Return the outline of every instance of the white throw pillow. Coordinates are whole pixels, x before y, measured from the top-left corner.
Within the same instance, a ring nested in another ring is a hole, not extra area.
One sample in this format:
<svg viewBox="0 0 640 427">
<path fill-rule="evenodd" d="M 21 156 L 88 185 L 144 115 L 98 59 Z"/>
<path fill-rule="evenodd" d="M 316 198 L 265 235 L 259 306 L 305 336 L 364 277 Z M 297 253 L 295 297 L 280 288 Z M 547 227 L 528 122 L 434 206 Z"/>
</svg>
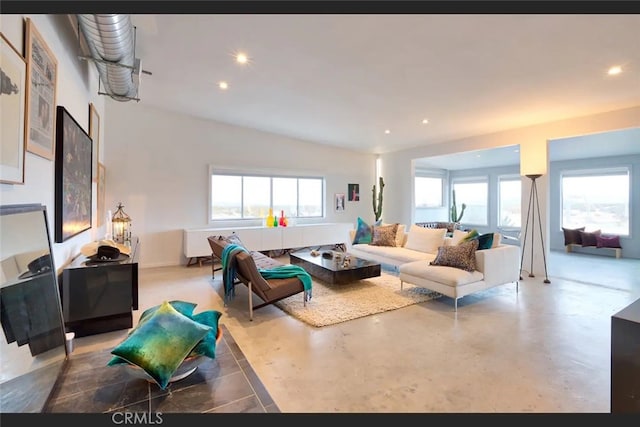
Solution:
<svg viewBox="0 0 640 427">
<path fill-rule="evenodd" d="M 410 249 L 422 252 L 436 254 L 440 246 L 443 246 L 447 229 L 443 228 L 435 229 L 423 227 L 413 224 L 409 231 L 407 241 L 405 245 L 405 249 Z"/>
<path fill-rule="evenodd" d="M 503 236 L 499 233 L 494 233 L 493 242 L 491 248 L 494 248 L 500 245 L 502 237 Z"/>
<path fill-rule="evenodd" d="M 405 224 L 398 224 L 397 232 L 396 237 L 396 246 L 398 247 L 402 247 L 405 241 L 406 228 Z"/>
<path fill-rule="evenodd" d="M 468 231 L 464 231 L 456 229 L 453 233 L 450 244 L 452 246 L 454 246 L 460 243 L 464 237 L 468 234 Z"/>
</svg>

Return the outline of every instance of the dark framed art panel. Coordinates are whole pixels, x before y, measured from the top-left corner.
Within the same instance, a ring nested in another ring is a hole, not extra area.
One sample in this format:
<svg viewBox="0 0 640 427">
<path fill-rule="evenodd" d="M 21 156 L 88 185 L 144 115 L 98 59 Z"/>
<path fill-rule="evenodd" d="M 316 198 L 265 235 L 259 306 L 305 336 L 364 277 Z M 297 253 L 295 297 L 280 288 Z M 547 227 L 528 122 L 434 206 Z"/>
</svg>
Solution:
<svg viewBox="0 0 640 427">
<path fill-rule="evenodd" d="M 88 134 L 63 106 L 58 106 L 56 113 L 56 128 L 55 185 L 55 241 L 60 243 L 86 230 L 91 228 L 92 206 L 92 141 Z"/>
</svg>

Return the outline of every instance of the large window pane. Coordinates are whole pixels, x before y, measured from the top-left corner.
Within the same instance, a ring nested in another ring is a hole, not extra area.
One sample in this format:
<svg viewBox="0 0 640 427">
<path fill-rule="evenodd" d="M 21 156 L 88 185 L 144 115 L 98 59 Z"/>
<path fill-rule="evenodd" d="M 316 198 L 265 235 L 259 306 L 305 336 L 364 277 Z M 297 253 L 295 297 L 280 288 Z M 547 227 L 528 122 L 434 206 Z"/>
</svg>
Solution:
<svg viewBox="0 0 640 427">
<path fill-rule="evenodd" d="M 466 204 L 466 208 L 463 216 L 461 220 L 462 223 L 476 225 L 488 225 L 488 216 L 487 211 L 488 201 L 488 186 L 487 182 L 458 182 L 453 184 L 453 189 L 456 193 L 456 203 L 459 215 L 461 210 L 462 204 Z"/>
<path fill-rule="evenodd" d="M 521 228 L 521 178 L 515 178 L 511 179 L 501 178 L 499 181 L 499 209 L 498 226 L 508 228 Z"/>
<path fill-rule="evenodd" d="M 323 214 L 323 196 L 322 179 L 299 179 L 299 217 L 321 217 Z"/>
<path fill-rule="evenodd" d="M 629 235 L 629 172 L 620 173 L 598 174 L 575 176 L 568 175 L 562 177 L 562 227 L 569 228 L 585 227 L 588 232 L 599 229 L 606 234 Z"/>
<path fill-rule="evenodd" d="M 267 177 L 257 177 L 245 176 L 243 179 L 243 218 L 263 218 L 267 216 L 270 203 L 271 178 Z"/>
<path fill-rule="evenodd" d="M 297 188 L 298 184 L 298 178 L 273 178 L 273 206 L 274 214 L 280 217 L 281 211 L 284 211 L 285 217 L 294 217 L 298 216 L 297 208 L 298 190 Z"/>
<path fill-rule="evenodd" d="M 415 205 L 416 209 L 443 207 L 443 195 L 442 191 L 443 185 L 442 178 L 432 177 L 427 177 L 415 176 Z"/>
<path fill-rule="evenodd" d="M 212 211 L 211 219 L 225 219 L 242 218 L 242 177 L 238 176 L 220 175 L 211 175 L 211 213 Z"/>
</svg>

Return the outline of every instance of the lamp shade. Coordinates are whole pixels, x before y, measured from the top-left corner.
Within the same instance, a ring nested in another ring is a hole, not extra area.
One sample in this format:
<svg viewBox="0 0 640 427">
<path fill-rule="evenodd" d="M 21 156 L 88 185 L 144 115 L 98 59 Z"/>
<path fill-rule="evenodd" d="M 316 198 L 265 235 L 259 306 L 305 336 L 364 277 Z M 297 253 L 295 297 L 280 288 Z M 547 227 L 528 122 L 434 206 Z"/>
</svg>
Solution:
<svg viewBox="0 0 640 427">
<path fill-rule="evenodd" d="M 113 241 L 120 243 L 131 243 L 131 218 L 124 212 L 122 203 L 118 203 L 117 209 L 112 218 L 112 225 Z"/>
<path fill-rule="evenodd" d="M 520 145 L 520 172 L 521 176 L 538 175 L 538 176 L 545 175 L 547 171 L 547 149 L 546 144 L 527 143 Z"/>
</svg>

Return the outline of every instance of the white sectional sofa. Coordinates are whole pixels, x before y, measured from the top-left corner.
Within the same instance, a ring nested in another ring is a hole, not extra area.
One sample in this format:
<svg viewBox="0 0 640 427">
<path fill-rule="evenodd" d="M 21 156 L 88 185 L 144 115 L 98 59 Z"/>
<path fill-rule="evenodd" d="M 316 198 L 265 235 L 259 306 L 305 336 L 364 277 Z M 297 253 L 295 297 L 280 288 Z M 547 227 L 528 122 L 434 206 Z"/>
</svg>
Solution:
<svg viewBox="0 0 640 427">
<path fill-rule="evenodd" d="M 455 230 L 453 237 L 445 237 L 445 229 L 428 229 L 413 224 L 407 232 L 405 225 L 400 225 L 398 238 L 396 246 L 378 246 L 366 243 L 347 244 L 347 251 L 354 256 L 378 262 L 385 266 L 393 268 L 399 273 L 400 287 L 406 282 L 435 291 L 454 299 L 454 308 L 457 312 L 457 303 L 458 299 L 475 292 L 514 282 L 518 291 L 520 253 L 520 247 L 501 243 L 501 236 L 495 232 L 493 246 L 488 249 L 483 249 L 475 251 L 476 271 L 468 271 L 454 267 L 429 265 L 437 256 L 439 246 L 457 245 L 466 232 Z M 350 242 L 354 241 L 355 231 L 352 229 Z"/>
</svg>

